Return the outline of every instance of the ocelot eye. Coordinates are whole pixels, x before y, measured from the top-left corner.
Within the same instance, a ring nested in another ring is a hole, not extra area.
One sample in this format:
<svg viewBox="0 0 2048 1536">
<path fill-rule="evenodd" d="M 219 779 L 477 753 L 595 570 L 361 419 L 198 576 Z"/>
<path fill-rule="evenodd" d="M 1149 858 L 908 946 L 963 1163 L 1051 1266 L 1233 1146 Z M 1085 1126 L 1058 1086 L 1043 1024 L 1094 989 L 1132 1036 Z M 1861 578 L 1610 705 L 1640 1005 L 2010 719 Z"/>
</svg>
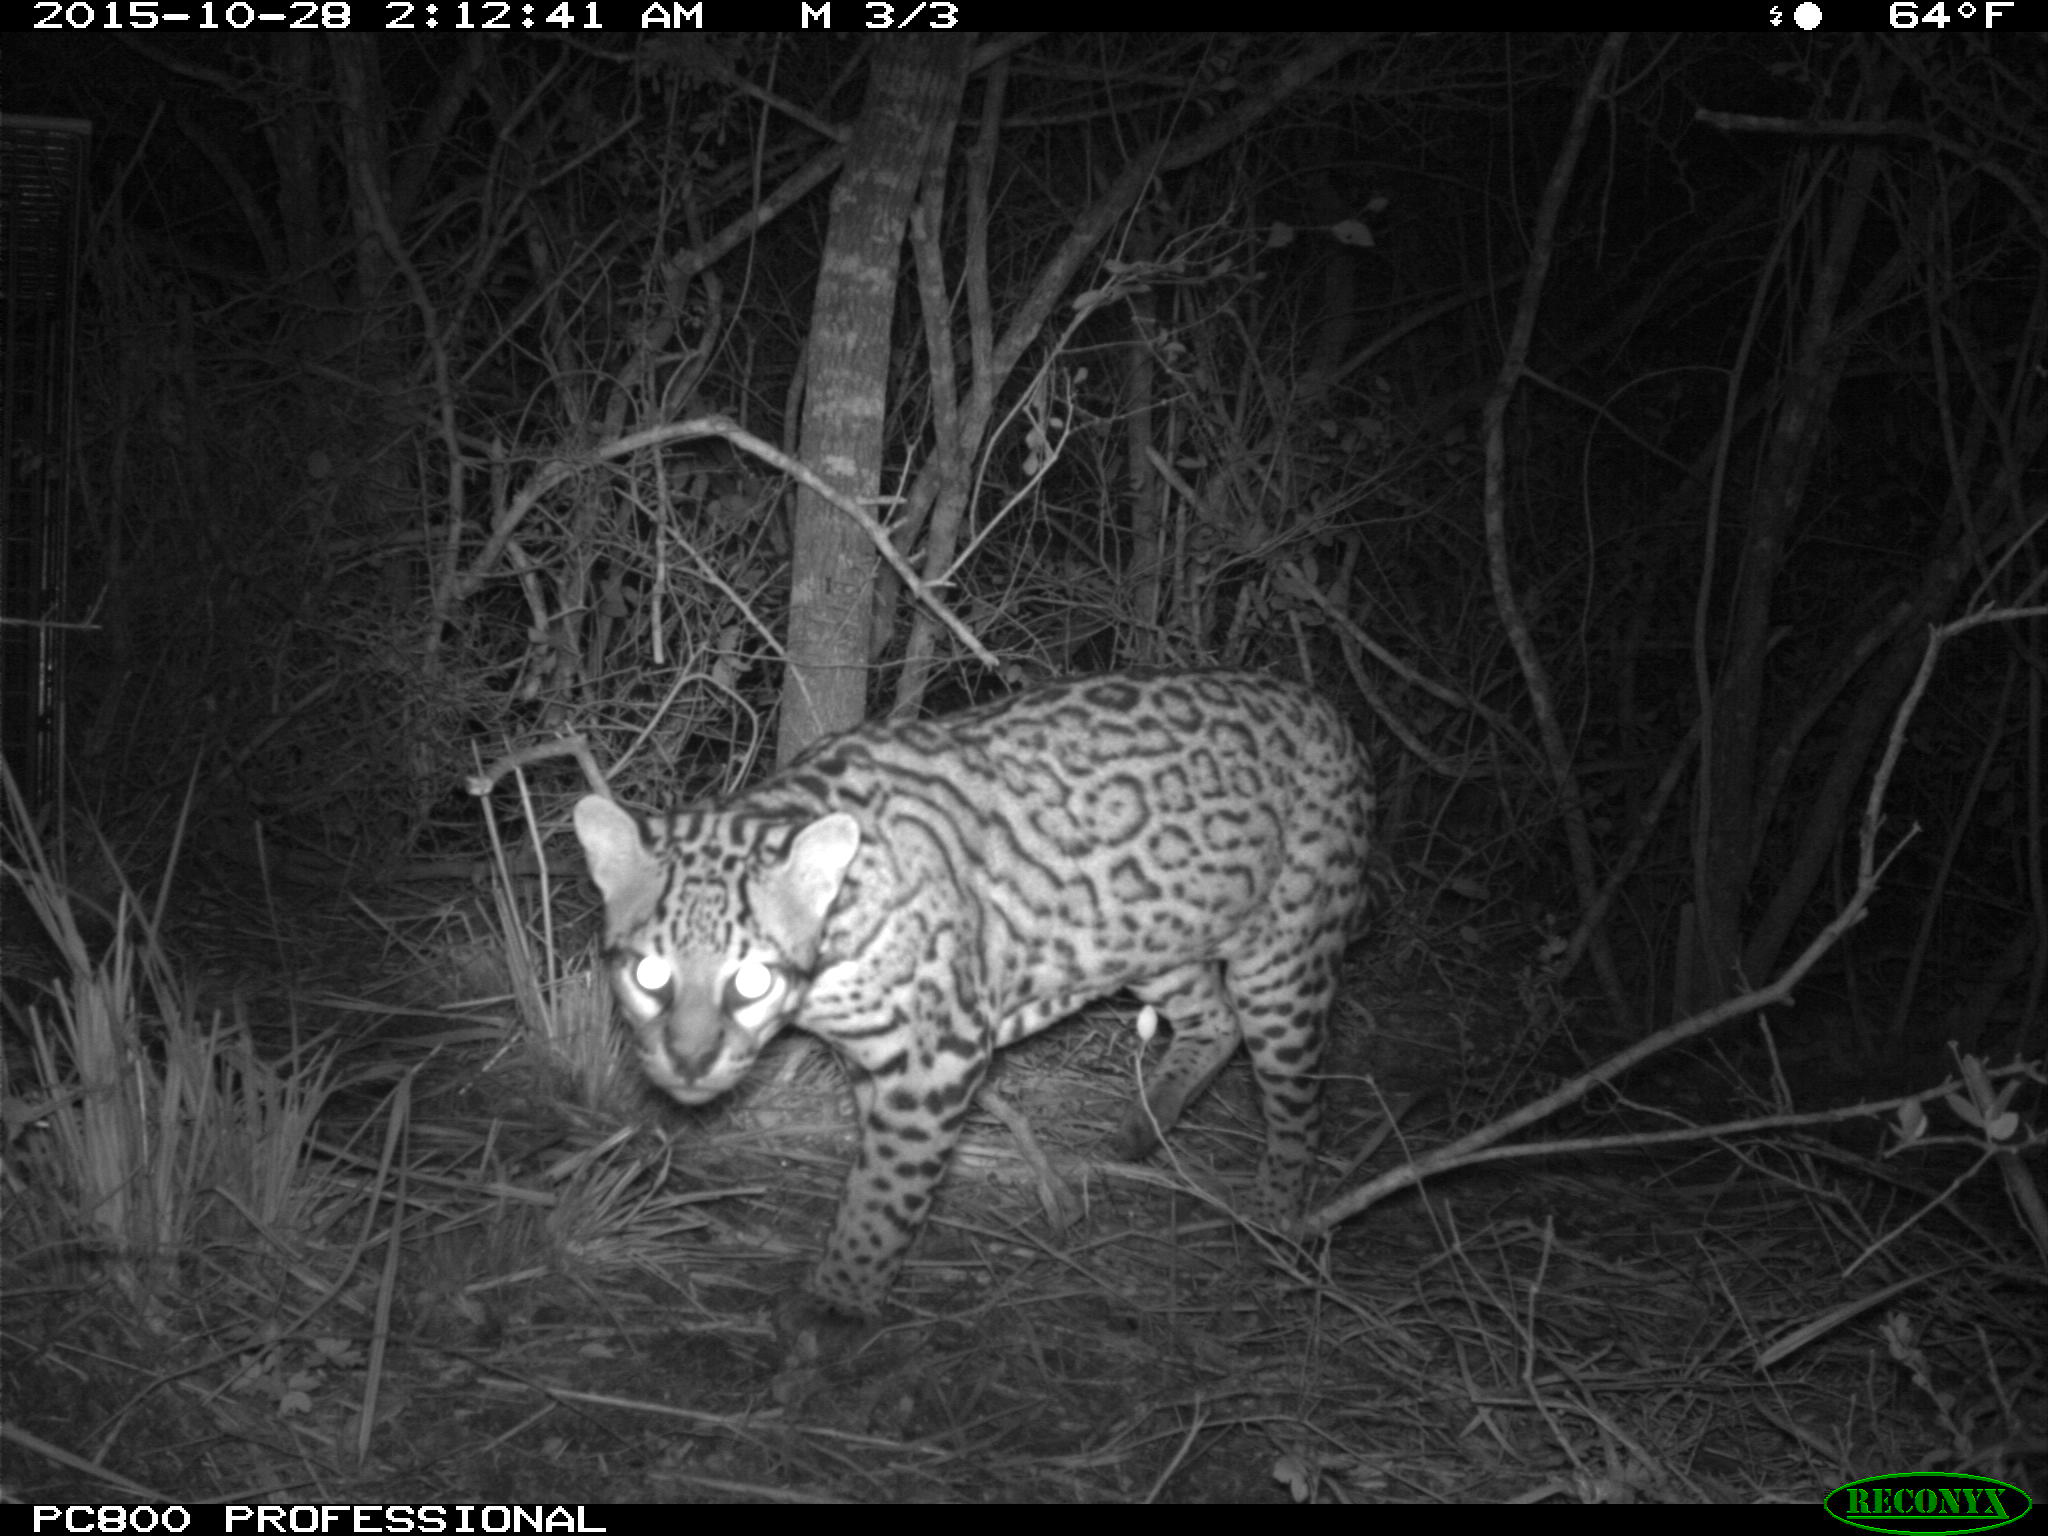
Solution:
<svg viewBox="0 0 2048 1536">
<path fill-rule="evenodd" d="M 776 979 L 773 970 L 759 959 L 750 959 L 742 962 L 734 972 L 728 984 L 735 1004 L 740 1006 L 761 1001 L 774 989 Z"/>
<path fill-rule="evenodd" d="M 650 955 L 636 959 L 630 969 L 630 976 L 635 986 L 652 996 L 661 996 L 671 987 L 674 979 L 674 967 L 665 957 Z"/>
</svg>

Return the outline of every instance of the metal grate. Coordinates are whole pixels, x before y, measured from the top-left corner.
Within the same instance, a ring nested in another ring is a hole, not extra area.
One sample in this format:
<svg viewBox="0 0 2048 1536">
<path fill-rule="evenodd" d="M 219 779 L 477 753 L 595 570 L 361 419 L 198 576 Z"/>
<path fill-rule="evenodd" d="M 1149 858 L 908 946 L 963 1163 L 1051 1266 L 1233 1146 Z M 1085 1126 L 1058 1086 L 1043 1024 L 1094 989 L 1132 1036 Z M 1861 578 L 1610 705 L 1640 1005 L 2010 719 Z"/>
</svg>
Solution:
<svg viewBox="0 0 2048 1536">
<path fill-rule="evenodd" d="M 53 803 L 63 794 L 65 621 L 74 620 L 68 582 L 73 479 L 74 332 L 91 125 L 71 120 L 0 115 L 0 753 L 32 807 Z"/>
</svg>

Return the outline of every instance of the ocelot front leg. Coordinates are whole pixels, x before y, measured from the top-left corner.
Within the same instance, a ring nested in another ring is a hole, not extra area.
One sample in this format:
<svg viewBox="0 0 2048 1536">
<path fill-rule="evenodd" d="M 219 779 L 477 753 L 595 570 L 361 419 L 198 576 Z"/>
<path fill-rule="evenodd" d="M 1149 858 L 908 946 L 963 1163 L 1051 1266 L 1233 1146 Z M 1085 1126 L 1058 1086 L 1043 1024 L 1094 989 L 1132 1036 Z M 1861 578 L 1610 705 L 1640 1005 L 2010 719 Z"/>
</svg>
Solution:
<svg viewBox="0 0 2048 1536">
<path fill-rule="evenodd" d="M 990 1055 L 987 1044 L 949 1032 L 903 1031 L 914 1042 L 871 1072 L 850 1061 L 860 1140 L 830 1237 L 809 1284 L 810 1297 L 846 1318 L 870 1318 L 879 1312 L 888 1289 L 930 1211 L 933 1196 L 946 1171 Z"/>
</svg>

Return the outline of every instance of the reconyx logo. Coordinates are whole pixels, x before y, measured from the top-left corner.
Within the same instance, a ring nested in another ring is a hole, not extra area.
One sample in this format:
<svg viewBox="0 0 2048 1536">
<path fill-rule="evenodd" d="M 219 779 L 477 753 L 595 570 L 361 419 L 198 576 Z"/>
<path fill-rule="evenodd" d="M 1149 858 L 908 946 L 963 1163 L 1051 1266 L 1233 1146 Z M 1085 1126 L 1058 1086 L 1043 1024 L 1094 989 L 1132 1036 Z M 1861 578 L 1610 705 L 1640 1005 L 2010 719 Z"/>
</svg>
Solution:
<svg viewBox="0 0 2048 1536">
<path fill-rule="evenodd" d="M 2029 1512 L 2032 1502 L 2028 1494 L 2012 1485 L 1969 1474 L 1930 1473 L 1888 1474 L 1862 1479 L 1835 1489 L 1823 1501 L 1829 1512 L 1844 1523 L 1870 1531 L 1888 1533 L 1938 1533 L 1943 1536 L 1988 1530 L 2014 1522 Z"/>
</svg>

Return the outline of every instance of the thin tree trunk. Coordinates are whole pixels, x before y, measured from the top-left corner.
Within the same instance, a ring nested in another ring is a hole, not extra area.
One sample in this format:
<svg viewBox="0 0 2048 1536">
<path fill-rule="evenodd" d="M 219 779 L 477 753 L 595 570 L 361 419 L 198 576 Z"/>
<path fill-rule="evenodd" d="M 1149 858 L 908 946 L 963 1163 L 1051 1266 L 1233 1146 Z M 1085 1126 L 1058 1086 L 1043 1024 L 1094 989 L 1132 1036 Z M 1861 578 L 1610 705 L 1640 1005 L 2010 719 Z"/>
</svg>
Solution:
<svg viewBox="0 0 2048 1536">
<path fill-rule="evenodd" d="M 1748 504 L 1722 661 L 1710 695 L 1696 842 L 1696 887 L 1707 974 L 1696 979 L 1701 990 L 1679 1006 L 1711 1004 L 1742 990 L 1742 919 L 1762 836 L 1755 797 L 1762 726 L 1768 702 L 1766 679 L 1772 604 L 1793 520 L 1846 356 L 1838 333 L 1844 288 L 1884 156 L 1878 145 L 1865 144 L 1849 152 L 1816 275 L 1768 444 Z M 1881 120 L 1899 74 L 1895 63 L 1878 62 L 1863 115 Z M 1703 591 L 1714 579 L 1708 570 L 1701 577 Z"/>
<path fill-rule="evenodd" d="M 923 36 L 891 34 L 878 43 L 862 115 L 854 130 L 832 207 L 809 333 L 809 376 L 800 446 L 802 458 L 836 489 L 856 498 L 871 499 L 879 492 L 891 326 L 905 225 L 928 160 L 946 153 L 972 47 L 971 35 Z M 795 505 L 789 627 L 778 759 L 786 762 L 820 735 L 850 727 L 864 719 L 877 553 L 860 529 L 808 490 L 799 488 Z"/>
</svg>

